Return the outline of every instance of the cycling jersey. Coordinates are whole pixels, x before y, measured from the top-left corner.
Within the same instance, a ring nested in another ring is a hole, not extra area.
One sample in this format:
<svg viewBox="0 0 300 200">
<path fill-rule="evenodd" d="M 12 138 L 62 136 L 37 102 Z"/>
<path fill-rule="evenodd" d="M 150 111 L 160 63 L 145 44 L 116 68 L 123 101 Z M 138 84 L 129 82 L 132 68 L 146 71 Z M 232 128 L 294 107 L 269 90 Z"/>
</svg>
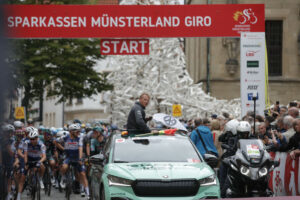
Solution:
<svg viewBox="0 0 300 200">
<path fill-rule="evenodd" d="M 56 141 L 60 143 L 64 143 L 64 151 L 66 154 L 66 158 L 69 159 L 73 161 L 78 161 L 79 159 L 79 147 L 83 147 L 83 141 L 82 137 L 78 137 L 73 139 L 68 135 L 69 136 L 65 136 L 67 137 L 57 139 Z"/>
<path fill-rule="evenodd" d="M 91 151 L 91 155 L 94 155 L 99 153 L 102 152 L 103 149 L 105 144 L 105 140 L 104 138 L 102 142 L 100 142 L 96 139 L 91 139 L 91 147 L 90 145 Z"/>
<path fill-rule="evenodd" d="M 44 140 L 44 138 L 40 140 L 44 143 L 44 144 L 46 148 L 46 153 L 47 159 L 53 158 L 51 157 L 53 156 L 55 151 L 56 151 L 56 147 L 53 142 L 54 141 L 53 138 L 47 139 L 49 140 Z"/>
<path fill-rule="evenodd" d="M 28 141 L 26 141 L 24 145 L 24 152 L 27 152 L 28 157 L 28 161 L 36 161 L 41 159 L 41 154 L 45 154 L 46 152 L 46 148 L 44 144 L 39 140 L 38 141 L 36 145 L 33 145 L 30 140 Z"/>
</svg>

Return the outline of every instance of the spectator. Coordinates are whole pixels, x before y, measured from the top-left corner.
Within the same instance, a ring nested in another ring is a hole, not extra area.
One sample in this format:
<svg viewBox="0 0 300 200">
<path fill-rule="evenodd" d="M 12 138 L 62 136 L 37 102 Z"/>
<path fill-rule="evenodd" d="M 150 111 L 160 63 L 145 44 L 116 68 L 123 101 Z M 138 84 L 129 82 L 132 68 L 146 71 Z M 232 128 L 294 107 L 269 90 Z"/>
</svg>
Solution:
<svg viewBox="0 0 300 200">
<path fill-rule="evenodd" d="M 288 115 L 289 116 L 285 116 L 283 119 L 283 125 L 285 130 L 287 130 L 286 132 L 282 133 L 285 138 L 286 138 L 286 139 L 288 143 L 290 139 L 295 133 L 295 129 L 294 131 L 293 124 L 294 118 Z"/>
<path fill-rule="evenodd" d="M 203 124 L 203 121 L 199 118 L 194 120 L 195 125 L 196 129 L 192 131 L 190 137 L 193 142 L 194 143 L 201 154 L 203 156 L 207 153 L 205 149 L 207 149 L 207 151 L 213 152 L 217 157 L 218 155 L 218 153 L 216 147 L 215 147 L 212 134 L 209 128 Z M 202 142 L 200 136 L 202 137 L 204 144 Z M 205 144 L 206 148 L 204 146 Z"/>
<path fill-rule="evenodd" d="M 220 131 L 222 132 L 224 129 L 226 122 L 227 122 L 224 116 L 221 115 L 217 117 L 217 121 L 218 119 L 220 123 Z"/>
<path fill-rule="evenodd" d="M 258 136 L 262 141 L 265 145 L 270 145 L 271 143 L 270 138 L 271 140 L 271 135 L 269 135 L 266 129 L 266 123 L 262 122 L 264 123 L 260 123 L 260 125 L 258 127 Z"/>
<path fill-rule="evenodd" d="M 281 133 L 286 132 L 286 129 L 284 127 L 283 120 L 284 118 L 283 117 L 279 117 L 277 120 L 276 124 L 277 130 L 277 131 Z"/>
<path fill-rule="evenodd" d="M 290 107 L 288 110 L 288 115 L 292 116 L 294 119 L 298 117 L 299 115 L 299 109 L 295 107 Z"/>
<path fill-rule="evenodd" d="M 293 126 L 296 133 L 290 138 L 289 142 L 286 142 L 281 145 L 278 149 L 279 151 L 284 152 L 292 150 L 295 150 L 300 149 L 300 120 L 298 117 L 295 121 L 294 119 Z M 290 156 L 294 156 L 295 153 L 298 154 L 297 151 L 293 153 L 291 151 L 292 155 Z"/>
<path fill-rule="evenodd" d="M 287 113 L 288 109 L 286 106 L 281 106 L 280 109 L 280 113 L 279 113 L 281 117 L 285 115 Z"/>
<path fill-rule="evenodd" d="M 256 115 L 256 122 L 261 122 L 259 123 L 264 122 L 264 117 L 260 115 Z"/>
<path fill-rule="evenodd" d="M 221 142 L 219 142 L 219 137 L 221 134 L 220 127 L 220 123 L 219 121 L 215 119 L 216 120 L 212 120 L 211 125 L 211 129 L 213 136 L 214 144 L 217 149 L 219 155 L 223 155 L 222 154 Z"/>
</svg>

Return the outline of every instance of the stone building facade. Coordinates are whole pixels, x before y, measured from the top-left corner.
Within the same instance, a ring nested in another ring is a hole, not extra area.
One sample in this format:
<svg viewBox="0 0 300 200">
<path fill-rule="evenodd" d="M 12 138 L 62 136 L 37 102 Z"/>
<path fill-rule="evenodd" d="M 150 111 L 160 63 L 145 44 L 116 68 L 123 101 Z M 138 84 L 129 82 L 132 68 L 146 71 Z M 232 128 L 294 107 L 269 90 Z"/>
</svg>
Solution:
<svg viewBox="0 0 300 200">
<path fill-rule="evenodd" d="M 247 4 L 265 4 L 266 38 L 267 42 L 269 65 L 269 95 L 271 103 L 275 103 L 278 99 L 283 104 L 287 104 L 293 100 L 300 100 L 300 94 L 299 90 L 300 86 L 300 0 L 189 0 L 191 1 L 184 1 L 188 4 L 226 4 L 230 3 Z M 231 99 L 240 97 L 240 70 L 239 39 L 227 38 L 185 38 L 185 50 L 188 70 L 195 83 L 199 82 L 203 82 L 203 89 L 206 90 L 208 85 L 210 94 L 218 98 L 227 99 Z M 229 54 L 236 54 L 237 65 L 235 70 L 232 66 L 230 71 L 228 67 Z M 237 46 L 237 52 L 229 52 L 225 45 L 229 42 L 234 42 Z M 209 60 L 209 75 L 207 75 L 207 60 Z"/>
</svg>

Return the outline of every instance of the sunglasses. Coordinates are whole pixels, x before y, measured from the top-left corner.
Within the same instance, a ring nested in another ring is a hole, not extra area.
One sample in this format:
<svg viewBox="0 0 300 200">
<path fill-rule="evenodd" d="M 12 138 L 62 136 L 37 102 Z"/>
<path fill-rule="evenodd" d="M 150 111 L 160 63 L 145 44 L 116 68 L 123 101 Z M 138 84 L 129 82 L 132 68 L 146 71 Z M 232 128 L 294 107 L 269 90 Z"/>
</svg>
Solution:
<svg viewBox="0 0 300 200">
<path fill-rule="evenodd" d="M 30 138 L 31 141 L 34 140 L 38 139 L 36 138 Z"/>
</svg>

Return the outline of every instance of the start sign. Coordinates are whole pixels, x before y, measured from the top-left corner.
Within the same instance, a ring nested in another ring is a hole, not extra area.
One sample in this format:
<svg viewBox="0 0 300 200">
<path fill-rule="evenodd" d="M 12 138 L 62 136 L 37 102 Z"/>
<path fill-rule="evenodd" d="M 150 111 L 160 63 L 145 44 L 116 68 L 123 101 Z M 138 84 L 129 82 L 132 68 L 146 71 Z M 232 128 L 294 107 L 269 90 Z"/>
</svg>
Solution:
<svg viewBox="0 0 300 200">
<path fill-rule="evenodd" d="M 148 55 L 149 53 L 149 39 L 102 39 L 100 44 L 101 54 L 104 55 Z"/>
</svg>

